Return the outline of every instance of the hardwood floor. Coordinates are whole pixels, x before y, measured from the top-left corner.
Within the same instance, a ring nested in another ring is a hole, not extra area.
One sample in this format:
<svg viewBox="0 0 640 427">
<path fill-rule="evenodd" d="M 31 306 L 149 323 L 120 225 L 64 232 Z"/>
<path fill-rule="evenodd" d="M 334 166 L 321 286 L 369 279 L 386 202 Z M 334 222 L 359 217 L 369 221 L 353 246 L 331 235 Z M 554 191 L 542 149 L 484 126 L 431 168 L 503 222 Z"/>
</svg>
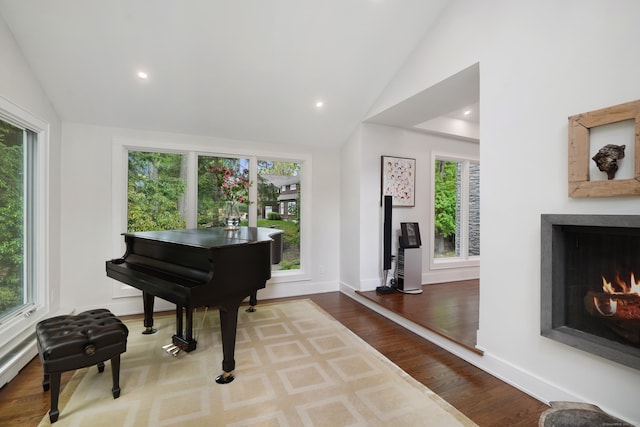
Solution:
<svg viewBox="0 0 640 427">
<path fill-rule="evenodd" d="M 477 345 L 476 333 L 479 327 L 479 279 L 428 285 L 423 285 L 421 294 L 406 294 L 399 292 L 394 292 L 390 294 L 380 294 L 375 291 L 356 292 L 360 295 L 419 325 L 451 340 L 471 350 L 482 353 L 474 347 Z"/>
<path fill-rule="evenodd" d="M 481 426 L 537 426 L 540 414 L 549 407 L 490 375 L 378 314 L 347 296 L 338 292 L 306 296 L 379 351 L 410 375 L 425 385 Z M 41 390 L 42 373 L 40 363 L 37 357 L 20 372 L 16 378 L 0 390 L 0 426 L 36 426 L 49 409 L 49 395 Z M 63 374 L 62 386 L 66 385 L 71 376 L 72 372 Z M 123 318 L 141 318 L 141 316 L 128 316 Z"/>
</svg>

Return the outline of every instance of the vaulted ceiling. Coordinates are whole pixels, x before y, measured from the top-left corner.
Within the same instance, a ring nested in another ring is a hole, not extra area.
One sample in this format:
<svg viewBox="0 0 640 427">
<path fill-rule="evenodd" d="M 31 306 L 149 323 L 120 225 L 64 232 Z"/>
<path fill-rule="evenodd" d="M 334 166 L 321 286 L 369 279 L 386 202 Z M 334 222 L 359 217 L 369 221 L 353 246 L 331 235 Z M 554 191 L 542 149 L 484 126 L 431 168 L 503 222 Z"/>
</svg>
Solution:
<svg viewBox="0 0 640 427">
<path fill-rule="evenodd" d="M 344 143 L 425 34 L 449 0 L 57 0 L 0 0 L 0 15 L 8 25 L 25 57 L 63 121 L 119 127 L 215 136 L 257 141 L 325 146 L 338 146 Z M 137 76 L 139 70 L 148 74 L 146 80 Z"/>
</svg>

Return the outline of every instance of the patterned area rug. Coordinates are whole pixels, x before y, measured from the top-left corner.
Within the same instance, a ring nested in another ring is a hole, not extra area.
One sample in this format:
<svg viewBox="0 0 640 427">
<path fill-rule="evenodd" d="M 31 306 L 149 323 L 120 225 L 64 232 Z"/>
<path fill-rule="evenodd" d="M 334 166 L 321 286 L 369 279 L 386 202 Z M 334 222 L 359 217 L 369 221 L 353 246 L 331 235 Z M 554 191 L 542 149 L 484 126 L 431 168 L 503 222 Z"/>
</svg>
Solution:
<svg viewBox="0 0 640 427">
<path fill-rule="evenodd" d="M 120 384 L 122 391 L 118 399 L 112 398 L 110 362 L 101 375 L 95 367 L 79 370 L 61 394 L 60 417 L 55 426 L 268 426 L 475 426 L 470 420 L 427 388 L 420 384 L 309 300 L 259 305 L 256 312 L 250 314 L 240 309 L 237 336 L 235 381 L 225 385 L 216 384 L 214 378 L 221 373 L 222 351 L 217 310 L 197 314 L 194 324 L 203 328 L 197 333 L 198 346 L 195 351 L 171 356 L 161 347 L 171 342 L 175 320 L 173 316 L 155 318 L 157 334 L 141 335 L 142 321 L 127 322 L 130 329 L 127 352 L 122 355 Z M 47 413 L 39 425 L 50 425 Z"/>
</svg>

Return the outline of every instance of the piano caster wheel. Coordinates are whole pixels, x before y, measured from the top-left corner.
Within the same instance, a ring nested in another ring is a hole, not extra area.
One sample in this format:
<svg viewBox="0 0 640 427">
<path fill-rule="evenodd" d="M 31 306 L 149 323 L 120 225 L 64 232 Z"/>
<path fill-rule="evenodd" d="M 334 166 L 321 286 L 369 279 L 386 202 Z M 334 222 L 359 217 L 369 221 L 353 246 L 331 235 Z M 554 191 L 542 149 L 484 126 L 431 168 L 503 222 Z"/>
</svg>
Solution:
<svg viewBox="0 0 640 427">
<path fill-rule="evenodd" d="M 256 312 L 256 310 L 254 306 L 251 306 L 245 310 L 247 313 L 251 313 Z"/>
<path fill-rule="evenodd" d="M 155 329 L 152 327 L 146 327 L 142 334 L 145 335 L 153 334 L 157 332 L 157 329 Z"/>
<path fill-rule="evenodd" d="M 226 373 L 226 372 L 216 377 L 215 382 L 219 384 L 227 384 L 233 381 L 235 378 L 232 373 Z"/>
</svg>

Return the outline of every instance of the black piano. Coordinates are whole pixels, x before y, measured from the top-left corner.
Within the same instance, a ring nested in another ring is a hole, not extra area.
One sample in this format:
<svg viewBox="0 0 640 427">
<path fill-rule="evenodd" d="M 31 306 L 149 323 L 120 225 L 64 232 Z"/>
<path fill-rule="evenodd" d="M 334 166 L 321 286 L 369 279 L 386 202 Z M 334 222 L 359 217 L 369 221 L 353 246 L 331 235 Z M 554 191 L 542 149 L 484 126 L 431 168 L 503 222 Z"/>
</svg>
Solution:
<svg viewBox="0 0 640 427">
<path fill-rule="evenodd" d="M 232 372 L 235 368 L 234 356 L 238 309 L 244 299 L 250 297 L 252 306 L 256 304 L 256 294 L 258 289 L 264 288 L 271 275 L 271 265 L 280 262 L 282 251 L 282 230 L 268 228 L 242 227 L 236 231 L 228 231 L 218 228 L 123 233 L 127 250 L 123 256 L 106 262 L 107 276 L 142 290 L 143 296 L 145 334 L 153 333 L 153 315 L 154 297 L 158 297 L 176 304 L 176 332 L 172 340 L 174 345 L 187 352 L 195 350 L 197 343 L 193 336 L 193 308 L 206 306 L 219 308 L 223 349 L 223 373 L 215 380 L 220 383 L 227 383 L 233 380 Z"/>
</svg>

